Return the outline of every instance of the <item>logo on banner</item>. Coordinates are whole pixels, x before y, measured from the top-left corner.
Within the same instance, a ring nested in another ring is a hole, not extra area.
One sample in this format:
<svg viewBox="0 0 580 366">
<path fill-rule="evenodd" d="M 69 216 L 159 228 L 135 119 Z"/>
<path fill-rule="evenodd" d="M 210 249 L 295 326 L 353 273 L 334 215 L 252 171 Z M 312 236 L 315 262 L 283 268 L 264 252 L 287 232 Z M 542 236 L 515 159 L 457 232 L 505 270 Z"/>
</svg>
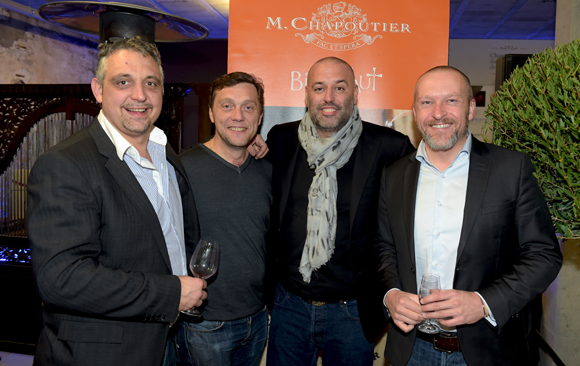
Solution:
<svg viewBox="0 0 580 366">
<path fill-rule="evenodd" d="M 312 17 L 310 21 L 302 17 L 296 17 L 291 22 L 292 29 L 301 30 L 314 30 L 310 33 L 296 33 L 295 37 L 301 37 L 305 43 L 314 45 L 323 49 L 335 51 L 345 51 L 352 50 L 371 44 L 378 38 L 383 38 L 382 34 L 371 34 L 375 33 L 411 33 L 409 24 L 373 22 L 369 22 L 366 16 L 359 7 L 342 1 L 332 4 L 328 3 L 318 8 L 316 13 L 312 13 Z M 284 26 L 281 16 L 275 19 L 268 17 L 266 29 L 288 30 L 288 26 Z"/>
<path fill-rule="evenodd" d="M 348 8 L 346 2 L 339 2 L 332 5 L 327 4 L 319 8 L 317 13 L 313 14 L 312 18 L 312 22 L 320 27 L 320 33 L 312 33 L 305 35 L 298 33 L 295 35 L 301 37 L 306 43 L 310 43 L 320 48 L 340 51 L 356 49 L 368 44 L 372 44 L 376 38 L 382 38 L 382 35 L 377 35 L 373 37 L 366 34 L 358 34 L 363 30 L 363 23 L 368 31 L 369 26 L 367 20 L 366 14 L 362 14 L 361 9 L 354 5 L 348 4 Z M 345 43 L 334 43 L 324 40 L 325 35 L 339 39 L 349 37 L 352 41 Z"/>
</svg>

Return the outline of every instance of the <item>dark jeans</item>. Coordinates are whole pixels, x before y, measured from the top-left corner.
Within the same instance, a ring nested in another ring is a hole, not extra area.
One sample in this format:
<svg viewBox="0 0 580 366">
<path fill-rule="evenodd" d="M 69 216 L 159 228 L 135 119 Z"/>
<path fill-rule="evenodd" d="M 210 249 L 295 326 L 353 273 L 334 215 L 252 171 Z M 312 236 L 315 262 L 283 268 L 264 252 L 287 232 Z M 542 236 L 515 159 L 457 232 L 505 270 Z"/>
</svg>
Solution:
<svg viewBox="0 0 580 366">
<path fill-rule="evenodd" d="M 433 344 L 418 338 L 416 338 L 412 354 L 407 366 L 467 366 L 466 362 L 461 352 L 453 352 L 449 354 L 445 352 L 439 351 L 434 349 Z"/>
<path fill-rule="evenodd" d="M 268 313 L 265 307 L 253 316 L 231 321 L 205 321 L 194 323 L 182 321 L 177 332 L 175 339 L 177 344 L 177 365 L 216 366 L 258 366 L 267 337 L 268 329 Z"/>
<path fill-rule="evenodd" d="M 363 333 L 358 313 L 357 300 L 345 301 L 318 306 L 312 305 L 304 301 L 299 297 L 288 292 L 279 284 L 271 317 L 270 330 L 267 353 L 267 366 L 312 366 L 316 365 L 318 354 L 322 350 L 322 361 L 324 365 L 333 366 L 346 365 L 351 366 L 360 365 L 368 366 L 372 365 L 374 345 L 366 340 Z"/>
</svg>

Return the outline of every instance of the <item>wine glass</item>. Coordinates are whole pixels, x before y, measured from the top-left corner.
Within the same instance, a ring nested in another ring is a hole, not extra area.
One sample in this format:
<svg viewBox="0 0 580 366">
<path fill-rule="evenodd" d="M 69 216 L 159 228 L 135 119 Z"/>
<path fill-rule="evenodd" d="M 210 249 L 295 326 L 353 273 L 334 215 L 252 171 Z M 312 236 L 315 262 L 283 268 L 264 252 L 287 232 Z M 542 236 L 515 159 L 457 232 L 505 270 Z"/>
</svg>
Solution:
<svg viewBox="0 0 580 366">
<path fill-rule="evenodd" d="M 431 294 L 430 290 L 435 289 L 440 289 L 440 279 L 439 275 L 426 273 L 422 277 L 419 292 L 419 297 L 420 299 L 427 296 Z M 437 323 L 435 319 L 426 319 L 417 326 L 419 331 L 430 334 L 435 334 L 439 333 L 441 329 Z"/>
<path fill-rule="evenodd" d="M 213 240 L 207 240 L 201 239 L 196 247 L 190 262 L 189 267 L 194 277 L 201 278 L 205 280 L 209 278 L 215 274 L 218 268 L 220 253 L 220 246 L 218 242 Z M 202 316 L 202 311 L 198 308 L 193 308 L 185 311 L 181 311 L 181 313 L 198 318 Z"/>
</svg>

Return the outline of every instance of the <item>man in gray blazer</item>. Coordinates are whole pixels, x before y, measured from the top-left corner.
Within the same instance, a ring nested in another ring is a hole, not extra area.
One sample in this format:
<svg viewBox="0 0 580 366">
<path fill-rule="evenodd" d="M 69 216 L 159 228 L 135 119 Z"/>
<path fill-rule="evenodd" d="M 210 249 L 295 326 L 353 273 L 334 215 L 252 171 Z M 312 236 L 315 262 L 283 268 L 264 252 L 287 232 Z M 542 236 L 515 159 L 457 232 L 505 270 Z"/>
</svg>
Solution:
<svg viewBox="0 0 580 366">
<path fill-rule="evenodd" d="M 388 319 L 392 321 L 387 340 L 386 357 L 394 366 L 411 365 L 532 365 L 539 356 L 533 352 L 531 318 L 532 304 L 555 278 L 562 264 L 562 256 L 557 243 L 547 205 L 534 175 L 534 166 L 525 154 L 478 141 L 469 133 L 468 124 L 475 114 L 475 103 L 468 78 L 458 70 L 445 65 L 428 71 L 416 83 L 413 111 L 417 126 L 423 137 L 417 151 L 384 169 L 379 204 L 379 234 L 377 242 Z M 424 273 L 438 274 L 441 279 L 441 288 L 420 299 L 416 293 Z M 437 319 L 443 331 L 437 334 L 421 333 L 416 326 L 425 319 Z"/>
<path fill-rule="evenodd" d="M 187 276 L 186 257 L 200 234 L 195 206 L 184 170 L 162 131 L 153 125 L 161 113 L 163 90 L 163 72 L 156 46 L 135 38 L 100 45 L 96 78 L 92 80 L 93 94 L 103 108 L 97 119 L 88 127 L 55 146 L 37 159 L 29 178 L 28 226 L 34 275 L 43 304 L 43 327 L 37 347 L 34 365 L 149 365 L 160 366 L 162 362 L 170 324 L 178 317 L 178 311 L 200 305 L 205 297 L 205 281 Z"/>
</svg>

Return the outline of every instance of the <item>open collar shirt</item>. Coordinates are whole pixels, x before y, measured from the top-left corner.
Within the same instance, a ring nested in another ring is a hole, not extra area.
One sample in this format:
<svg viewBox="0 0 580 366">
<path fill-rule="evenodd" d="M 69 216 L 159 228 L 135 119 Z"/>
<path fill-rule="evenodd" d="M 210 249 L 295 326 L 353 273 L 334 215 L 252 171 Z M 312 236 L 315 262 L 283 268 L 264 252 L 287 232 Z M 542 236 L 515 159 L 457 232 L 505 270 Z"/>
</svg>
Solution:
<svg viewBox="0 0 580 366">
<path fill-rule="evenodd" d="M 420 286 L 422 275 L 428 273 L 439 275 L 441 289 L 453 289 L 453 284 L 459 243 L 462 227 L 468 181 L 471 149 L 472 145 L 472 135 L 468 129 L 466 142 L 450 166 L 442 172 L 430 162 L 426 152 L 425 142 L 422 140 L 417 150 L 416 158 L 421 164 L 417 189 L 414 232 L 417 287 Z M 489 311 L 489 316 L 485 319 L 495 327 L 496 322 L 483 297 L 476 292 Z M 445 330 L 455 330 L 449 328 Z"/>
<path fill-rule="evenodd" d="M 161 129 L 154 127 L 150 134 L 147 149 L 152 161 L 140 156 L 136 148 L 129 143 L 107 119 L 101 111 L 98 117 L 98 121 L 115 146 L 119 159 L 126 162 L 150 201 L 158 217 L 164 236 L 171 264 L 173 275 L 187 275 L 182 206 L 181 197 L 174 167 L 167 162 L 166 151 L 167 137 Z"/>
<path fill-rule="evenodd" d="M 416 271 L 418 287 L 424 273 L 438 274 L 441 280 L 441 289 L 452 289 L 459 242 L 461 233 L 467 188 L 469 168 L 469 158 L 472 143 L 470 131 L 463 147 L 449 167 L 441 171 L 429 161 L 426 151 L 425 142 L 421 141 L 417 151 L 416 159 L 421 163 L 417 192 L 415 211 L 415 223 L 414 228 Z"/>
</svg>

